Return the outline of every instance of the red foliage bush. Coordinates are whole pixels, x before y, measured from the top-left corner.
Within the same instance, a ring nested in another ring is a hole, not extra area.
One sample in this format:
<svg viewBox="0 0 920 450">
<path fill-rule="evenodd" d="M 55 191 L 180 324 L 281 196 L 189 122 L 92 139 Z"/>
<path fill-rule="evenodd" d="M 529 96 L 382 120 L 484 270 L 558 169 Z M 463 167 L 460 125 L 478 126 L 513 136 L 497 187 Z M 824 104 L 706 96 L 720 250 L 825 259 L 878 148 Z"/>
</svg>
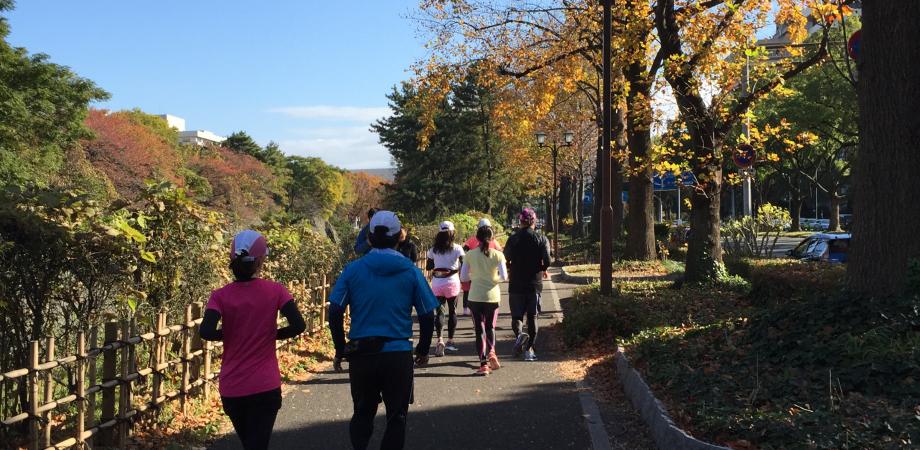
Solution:
<svg viewBox="0 0 920 450">
<path fill-rule="evenodd" d="M 189 161 L 189 167 L 208 181 L 212 189 L 212 195 L 203 202 L 207 205 L 226 212 L 246 224 L 256 222 L 262 214 L 275 208 L 271 188 L 274 184 L 274 176 L 270 168 L 252 156 L 238 153 L 223 147 L 203 149 Z"/>
<path fill-rule="evenodd" d="M 95 133 L 95 137 L 81 142 L 89 161 L 109 178 L 119 195 L 130 200 L 136 200 L 144 188 L 144 180 L 167 180 L 181 185 L 181 178 L 176 174 L 182 163 L 173 147 L 150 129 L 131 120 L 127 114 L 119 112 L 111 113 L 105 110 L 91 109 L 86 117 L 86 125 Z"/>
</svg>

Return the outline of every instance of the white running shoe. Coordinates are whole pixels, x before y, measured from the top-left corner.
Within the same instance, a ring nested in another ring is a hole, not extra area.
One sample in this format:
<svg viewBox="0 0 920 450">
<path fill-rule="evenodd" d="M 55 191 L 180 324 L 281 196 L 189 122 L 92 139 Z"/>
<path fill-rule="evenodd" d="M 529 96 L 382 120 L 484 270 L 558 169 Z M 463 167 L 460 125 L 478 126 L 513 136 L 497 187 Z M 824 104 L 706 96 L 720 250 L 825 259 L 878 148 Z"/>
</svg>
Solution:
<svg viewBox="0 0 920 450">
<path fill-rule="evenodd" d="M 537 356 L 533 350 L 528 350 L 524 352 L 524 360 L 527 361 L 535 361 L 537 360 Z"/>
<path fill-rule="evenodd" d="M 443 341 L 439 341 L 437 344 L 435 352 L 435 356 L 438 357 L 443 357 L 445 354 L 445 345 Z"/>
</svg>

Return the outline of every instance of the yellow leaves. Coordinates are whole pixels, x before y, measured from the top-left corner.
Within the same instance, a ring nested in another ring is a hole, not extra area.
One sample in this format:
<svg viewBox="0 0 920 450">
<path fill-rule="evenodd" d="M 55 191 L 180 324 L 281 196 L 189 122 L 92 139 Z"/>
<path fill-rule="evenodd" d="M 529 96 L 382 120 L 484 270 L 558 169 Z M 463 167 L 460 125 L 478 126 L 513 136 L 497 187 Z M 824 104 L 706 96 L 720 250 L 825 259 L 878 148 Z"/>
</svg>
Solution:
<svg viewBox="0 0 920 450">
<path fill-rule="evenodd" d="M 766 155 L 766 159 L 771 162 L 779 162 L 780 158 L 778 154 L 771 152 Z"/>
</svg>

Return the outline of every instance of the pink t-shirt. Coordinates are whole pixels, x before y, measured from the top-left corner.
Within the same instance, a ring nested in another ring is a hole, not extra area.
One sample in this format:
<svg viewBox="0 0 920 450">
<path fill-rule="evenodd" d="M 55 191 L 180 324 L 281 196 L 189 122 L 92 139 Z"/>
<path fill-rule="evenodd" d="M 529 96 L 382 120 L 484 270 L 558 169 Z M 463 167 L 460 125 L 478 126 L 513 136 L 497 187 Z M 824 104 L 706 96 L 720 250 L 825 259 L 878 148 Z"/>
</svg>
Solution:
<svg viewBox="0 0 920 450">
<path fill-rule="evenodd" d="M 248 281 L 231 283 L 213 292 L 206 307 L 221 313 L 224 349 L 219 378 L 219 391 L 221 396 L 230 397 L 240 397 L 273 390 L 281 386 L 281 380 L 275 348 L 277 329 L 277 313 L 292 297 L 283 285 L 269 280 L 255 279 Z"/>
<path fill-rule="evenodd" d="M 464 244 L 467 248 L 472 249 L 478 248 L 480 244 L 479 240 L 473 234 Z M 497 241 L 493 239 L 489 244 L 490 249 L 495 249 L 501 251 L 502 247 Z"/>
</svg>

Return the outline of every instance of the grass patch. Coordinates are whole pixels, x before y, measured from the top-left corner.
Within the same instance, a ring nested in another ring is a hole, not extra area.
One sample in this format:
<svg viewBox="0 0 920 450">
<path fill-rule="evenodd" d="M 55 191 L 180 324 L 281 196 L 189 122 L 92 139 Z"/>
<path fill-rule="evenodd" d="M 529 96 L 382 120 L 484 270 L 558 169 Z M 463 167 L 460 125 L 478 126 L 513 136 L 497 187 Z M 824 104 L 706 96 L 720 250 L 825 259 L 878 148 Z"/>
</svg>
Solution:
<svg viewBox="0 0 920 450">
<path fill-rule="evenodd" d="M 630 357 L 679 424 L 699 438 L 739 448 L 916 448 L 920 439 L 920 297 L 894 299 L 850 299 L 840 288 L 844 269 L 840 266 L 789 261 L 748 261 L 736 263 L 730 270 L 744 275 L 706 286 L 688 285 L 675 290 L 669 283 L 623 282 L 613 297 L 600 297 L 595 286 L 579 292 L 567 310 L 563 333 L 568 342 L 579 343 L 598 333 L 610 333 L 626 345 Z"/>
<path fill-rule="evenodd" d="M 617 278 L 644 278 L 663 277 L 669 275 L 683 273 L 684 269 L 683 263 L 669 260 L 641 261 L 620 260 L 613 263 L 613 276 Z M 565 268 L 566 272 L 575 276 L 600 277 L 600 268 L 599 264 L 581 264 L 583 265 L 567 266 Z"/>
</svg>

